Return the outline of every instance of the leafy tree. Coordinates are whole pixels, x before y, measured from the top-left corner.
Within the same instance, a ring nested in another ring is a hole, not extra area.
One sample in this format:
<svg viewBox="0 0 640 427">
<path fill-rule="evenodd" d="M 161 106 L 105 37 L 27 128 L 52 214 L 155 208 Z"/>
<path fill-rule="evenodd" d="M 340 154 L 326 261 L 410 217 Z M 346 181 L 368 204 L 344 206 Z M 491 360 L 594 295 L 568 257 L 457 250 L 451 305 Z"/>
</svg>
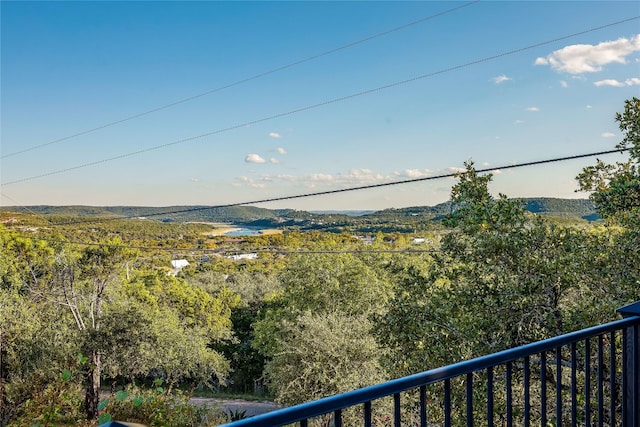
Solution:
<svg viewBox="0 0 640 427">
<path fill-rule="evenodd" d="M 589 266 L 590 275 L 586 277 L 582 302 L 592 308 L 584 307 L 584 312 L 591 313 L 599 319 L 616 308 L 640 298 L 638 287 L 640 280 L 640 116 L 640 98 L 634 97 L 625 101 L 624 112 L 616 114 L 615 119 L 623 135 L 623 139 L 615 147 L 621 150 L 628 150 L 629 157 L 627 161 L 607 164 L 598 159 L 596 165 L 584 168 L 577 178 L 581 190 L 592 192 L 590 197 L 595 203 L 599 214 L 607 220 L 604 225 L 591 231 L 591 244 L 582 253 L 592 254 Z"/>
<path fill-rule="evenodd" d="M 370 316 L 382 311 L 391 291 L 388 279 L 361 259 L 350 254 L 299 256 L 292 260 L 289 266 L 280 276 L 282 292 L 269 299 L 263 318 L 256 323 L 254 344 L 268 359 L 265 370 L 270 385 L 278 400 L 287 403 L 298 403 L 380 381 L 384 378 L 378 362 L 384 351 L 376 344 L 371 332 Z M 361 376 L 357 379 L 354 372 Z M 361 367 L 366 367 L 365 373 Z"/>
<path fill-rule="evenodd" d="M 82 372 L 70 380 L 82 382 L 85 390 L 84 409 L 88 418 L 96 419 L 101 377 L 132 379 L 138 376 L 162 377 L 171 386 L 179 381 L 194 381 L 211 385 L 224 383 L 229 369 L 229 361 L 210 347 L 231 337 L 230 311 L 238 302 L 238 297 L 228 290 L 212 294 L 181 279 L 154 272 L 127 271 L 127 265 L 133 256 L 117 239 L 77 251 L 67 245 L 52 247 L 45 242 L 24 238 L 0 228 L 0 416 L 5 420 L 28 415 L 24 411 L 40 411 L 47 406 L 33 403 L 39 400 L 37 388 L 57 390 L 60 373 L 74 366 Z"/>
<path fill-rule="evenodd" d="M 229 340 L 216 347 L 230 361 L 231 371 L 229 388 L 243 393 L 250 393 L 259 392 L 265 364 L 265 356 L 256 349 L 252 344 L 254 337 L 254 323 L 259 320 L 269 303 L 271 297 L 278 294 L 281 290 L 280 282 L 276 276 L 263 273 L 250 272 L 244 271 L 229 276 L 225 284 L 229 290 L 237 294 L 240 298 L 239 304 L 233 307 L 231 313 L 231 320 L 233 324 L 234 340 Z"/>
<path fill-rule="evenodd" d="M 32 396 L 35 385 L 55 380 L 61 371 L 68 366 L 78 348 L 76 344 L 78 340 L 72 329 L 60 325 L 61 321 L 67 320 L 66 313 L 48 304 L 48 295 L 42 291 L 52 278 L 52 268 L 54 250 L 45 243 L 20 236 L 16 233 L 0 227 L 0 422 L 5 422 L 20 415 L 26 403 Z"/>
<path fill-rule="evenodd" d="M 284 404 L 294 404 L 352 390 L 379 382 L 384 379 L 384 373 L 378 361 L 382 351 L 370 332 L 371 322 L 363 315 L 355 316 L 339 311 L 313 313 L 309 311 L 298 316 L 294 322 L 284 321 L 279 331 L 283 336 L 284 345 L 279 348 L 267 365 L 266 372 L 271 386 L 279 401 Z"/>
<path fill-rule="evenodd" d="M 434 254 L 432 263 L 426 267 L 394 265 L 393 276 L 397 278 L 397 287 L 385 315 L 381 316 L 378 325 L 380 341 L 389 344 L 392 349 L 389 365 L 395 375 L 403 375 L 481 355 L 561 333 L 565 330 L 565 310 L 574 297 L 584 265 L 576 256 L 585 238 L 582 230 L 549 224 L 539 218 L 528 219 L 521 202 L 507 199 L 503 194 L 494 200 L 487 189 L 492 175 L 479 176 L 469 161 L 466 171 L 459 175 L 459 182 L 452 189 L 453 212 L 445 221 L 453 227 L 443 238 L 439 253 Z"/>
<path fill-rule="evenodd" d="M 624 112 L 616 114 L 615 119 L 618 123 L 620 129 L 624 136 L 621 142 L 617 144 L 616 148 L 629 151 L 629 159 L 625 162 L 617 162 L 613 164 L 607 164 L 600 160 L 593 166 L 586 167 L 577 177 L 580 190 L 592 192 L 590 198 L 594 201 L 599 214 L 605 218 L 611 218 L 617 214 L 628 215 L 638 211 L 640 207 L 640 98 L 635 97 L 625 101 Z"/>
<path fill-rule="evenodd" d="M 452 212 L 445 219 L 446 224 L 453 227 L 459 226 L 468 234 L 483 230 L 498 231 L 507 231 L 520 228 L 524 225 L 525 219 L 524 202 L 517 200 L 509 200 L 505 194 L 500 194 L 497 200 L 489 192 L 488 185 L 492 179 L 492 174 L 487 174 L 482 176 L 477 173 L 471 160 L 465 163 L 466 169 L 464 173 L 458 173 L 459 182 L 451 189 L 451 196 Z"/>
<path fill-rule="evenodd" d="M 85 408 L 88 419 L 96 418 L 98 414 L 99 395 L 103 368 L 101 345 L 98 339 L 102 325 L 105 304 L 113 287 L 120 281 L 126 262 L 133 258 L 133 253 L 122 246 L 122 240 L 112 239 L 99 246 L 90 246 L 85 248 L 77 259 L 73 254 L 63 251 L 58 254 L 54 268 L 54 278 L 49 286 L 52 292 L 53 302 L 65 307 L 72 315 L 78 330 L 82 332 L 84 341 L 82 352 L 90 359 L 86 365 L 85 382 Z M 43 293 L 51 292 L 47 289 L 39 289 Z"/>
</svg>

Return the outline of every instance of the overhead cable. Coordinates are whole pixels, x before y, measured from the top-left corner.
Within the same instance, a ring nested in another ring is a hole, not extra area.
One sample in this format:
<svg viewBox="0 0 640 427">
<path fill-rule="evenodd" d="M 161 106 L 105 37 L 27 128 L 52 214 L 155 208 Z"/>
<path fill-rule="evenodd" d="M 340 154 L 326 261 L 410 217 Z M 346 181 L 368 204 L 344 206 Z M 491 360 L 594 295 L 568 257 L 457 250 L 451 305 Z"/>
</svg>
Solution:
<svg viewBox="0 0 640 427">
<path fill-rule="evenodd" d="M 640 19 L 640 15 L 633 17 L 552 39 L 509 51 L 433 72 L 417 76 L 385 85 L 329 100 L 247 122 L 231 126 L 195 136 L 185 138 L 175 141 L 99 160 L 41 174 L 3 183 L 6 186 L 59 174 L 105 163 L 141 154 L 158 150 L 237 129 L 246 127 L 284 117 L 366 95 L 438 75 L 479 64 L 518 53 L 549 44 L 617 25 Z"/>
<path fill-rule="evenodd" d="M 107 123 L 94 128 L 83 131 L 64 137 L 28 148 L 0 156 L 0 159 L 5 158 L 32 151 L 47 146 L 55 144 L 126 122 L 197 99 L 230 88 L 285 70 L 355 46 L 393 33 L 461 9 L 479 2 L 481 0 L 475 0 L 468 3 L 425 17 L 364 38 L 308 57 L 261 73 L 195 95 L 158 107 L 112 122 Z"/>
<path fill-rule="evenodd" d="M 55 224 L 56 225 L 71 225 L 85 223 L 93 223 L 145 217 L 163 216 L 201 211 L 222 208 L 251 205 L 290 200 L 356 191 L 414 183 L 455 177 L 465 172 L 454 172 L 430 176 L 403 180 L 338 189 L 322 191 L 248 201 L 216 205 L 175 210 L 145 214 L 140 214 L 128 216 L 88 219 Z M 629 151 L 629 148 L 618 149 L 546 159 L 480 169 L 475 170 L 479 173 L 484 173 L 493 171 L 519 168 L 554 163 L 611 154 Z"/>
</svg>

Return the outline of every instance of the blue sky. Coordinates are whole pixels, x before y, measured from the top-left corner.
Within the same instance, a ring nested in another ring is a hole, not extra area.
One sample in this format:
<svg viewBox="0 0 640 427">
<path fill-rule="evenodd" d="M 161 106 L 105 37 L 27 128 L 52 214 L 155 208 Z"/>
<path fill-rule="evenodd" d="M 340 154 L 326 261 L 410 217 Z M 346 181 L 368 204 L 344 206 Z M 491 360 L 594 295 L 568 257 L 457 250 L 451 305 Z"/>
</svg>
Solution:
<svg viewBox="0 0 640 427">
<path fill-rule="evenodd" d="M 630 97 L 640 96 L 640 18 L 569 38 L 563 37 L 640 15 L 640 3 L 608 1 L 350 2 L 1 2 L 1 205 L 71 204 L 165 206 L 191 204 L 214 205 L 243 202 L 430 176 L 453 171 L 470 158 L 480 167 L 494 167 L 611 149 L 622 138 L 613 117 Z M 447 200 L 453 179 L 448 179 L 260 205 L 267 208 L 326 209 L 374 209 L 435 204 Z M 576 192 L 575 175 L 594 158 L 543 166 L 495 171 L 493 189 L 514 197 L 587 197 Z M 55 141 L 213 90 L 217 91 L 178 105 L 59 142 Z M 276 72 L 269 72 L 341 47 L 346 47 Z M 348 45 L 402 26 L 399 30 L 352 45 Z M 620 154 L 602 157 L 611 162 L 624 159 Z M 349 97 L 381 87 L 378 91 Z"/>
</svg>

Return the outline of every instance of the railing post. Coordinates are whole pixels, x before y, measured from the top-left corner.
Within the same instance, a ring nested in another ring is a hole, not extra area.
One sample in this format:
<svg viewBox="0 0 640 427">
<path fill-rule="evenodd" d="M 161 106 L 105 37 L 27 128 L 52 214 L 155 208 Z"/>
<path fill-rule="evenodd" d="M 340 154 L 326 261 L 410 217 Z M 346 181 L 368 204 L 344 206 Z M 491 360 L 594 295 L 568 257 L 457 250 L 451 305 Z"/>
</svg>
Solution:
<svg viewBox="0 0 640 427">
<path fill-rule="evenodd" d="M 623 363 L 624 367 L 623 371 L 625 387 L 622 391 L 623 406 L 626 410 L 622 415 L 626 420 L 625 424 L 631 426 L 640 426 L 640 385 L 639 381 L 640 371 L 640 359 L 639 336 L 638 325 L 626 327 L 624 332 L 626 345 L 623 349 Z M 625 318 L 629 317 L 640 316 L 640 301 L 628 305 L 618 309 L 617 312 Z"/>
</svg>

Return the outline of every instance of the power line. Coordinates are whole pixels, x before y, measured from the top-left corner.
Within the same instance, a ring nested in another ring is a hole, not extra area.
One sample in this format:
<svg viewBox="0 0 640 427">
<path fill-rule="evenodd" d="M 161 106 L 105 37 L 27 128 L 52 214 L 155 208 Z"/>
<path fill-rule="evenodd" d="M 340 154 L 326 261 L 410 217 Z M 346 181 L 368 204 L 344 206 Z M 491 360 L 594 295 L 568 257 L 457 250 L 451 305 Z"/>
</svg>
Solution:
<svg viewBox="0 0 640 427">
<path fill-rule="evenodd" d="M 112 122 L 107 123 L 97 127 L 83 131 L 61 138 L 28 148 L 0 156 L 1 159 L 32 151 L 47 146 L 55 144 L 129 121 L 166 109 L 200 98 L 214 93 L 258 79 L 320 58 L 393 33 L 461 9 L 479 2 L 481 0 L 475 0 L 470 2 L 402 25 L 364 38 L 311 56 L 264 72 L 204 92 L 155 108 Z"/>
<path fill-rule="evenodd" d="M 54 224 L 57 225 L 72 225 L 77 224 L 103 222 L 136 218 L 141 216 L 148 217 L 161 216 L 194 212 L 213 209 L 259 204 L 334 194 L 407 184 L 456 177 L 460 172 L 454 172 L 426 177 L 414 178 L 405 180 L 374 184 L 338 189 L 262 199 L 257 200 L 216 205 L 152 213 L 141 215 L 135 215 L 118 217 L 100 218 L 62 223 Z M 597 152 L 553 158 L 481 169 L 476 169 L 476 172 L 481 173 L 491 172 L 497 170 L 502 170 L 519 168 L 547 164 L 598 156 L 618 153 L 622 153 L 629 150 L 629 148 L 623 148 Z"/>
<path fill-rule="evenodd" d="M 366 95 L 438 75 L 468 67 L 500 58 L 518 53 L 549 44 L 617 25 L 629 22 L 640 18 L 640 15 L 567 35 L 509 51 L 433 72 L 417 76 L 407 79 L 337 98 L 266 117 L 216 130 L 206 133 L 151 147 L 95 161 L 37 175 L 4 183 L 4 185 L 11 185 L 67 172 L 101 164 L 169 147 L 191 141 L 272 120 L 284 117 Z"/>
</svg>

